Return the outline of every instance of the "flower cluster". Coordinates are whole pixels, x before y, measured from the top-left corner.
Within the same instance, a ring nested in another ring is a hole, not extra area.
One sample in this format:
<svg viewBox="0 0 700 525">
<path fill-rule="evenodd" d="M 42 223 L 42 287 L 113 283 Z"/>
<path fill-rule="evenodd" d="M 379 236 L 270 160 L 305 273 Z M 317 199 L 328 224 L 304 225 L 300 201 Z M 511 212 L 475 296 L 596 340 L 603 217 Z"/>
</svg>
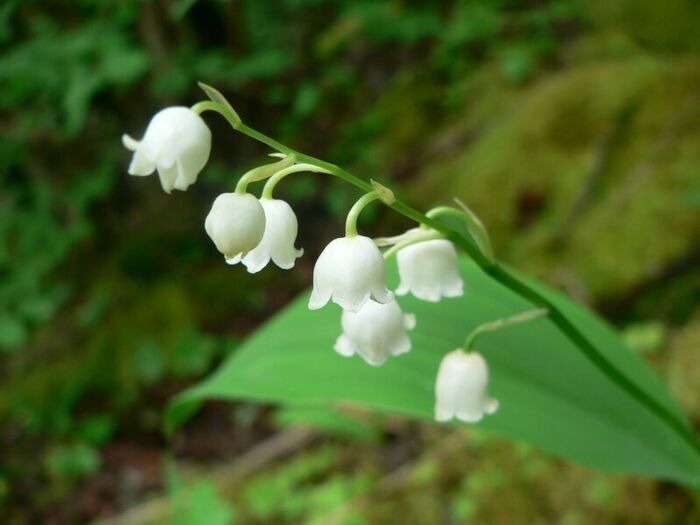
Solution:
<svg viewBox="0 0 700 525">
<path fill-rule="evenodd" d="M 368 365 L 381 366 L 391 357 L 411 351 L 411 340 L 408 334 L 416 325 L 415 317 L 402 311 L 395 297 L 411 294 L 418 299 L 430 302 L 463 295 L 463 287 L 455 246 L 438 232 L 424 225 L 392 238 L 372 239 L 357 233 L 357 217 L 365 206 L 376 199 L 391 205 L 394 194 L 374 182 L 375 191 L 369 192 L 359 199 L 348 214 L 345 236 L 333 240 L 325 247 L 314 266 L 313 287 L 308 306 L 311 310 L 320 309 L 332 301 L 342 308 L 341 324 L 342 332 L 335 342 L 335 351 L 346 358 L 358 354 Z M 234 191 L 217 196 L 205 220 L 205 230 L 228 265 L 243 264 L 250 273 L 260 272 L 270 261 L 282 269 L 291 269 L 304 251 L 295 247 L 298 230 L 297 216 L 287 202 L 271 197 L 275 186 L 284 176 L 303 171 L 331 173 L 321 165 L 296 161 L 293 154 L 273 154 L 281 160 L 254 169 L 242 176 Z M 185 190 L 194 183 L 208 160 L 211 147 L 211 133 L 195 108 L 167 107 L 152 118 L 141 142 L 124 134 L 123 144 L 134 153 L 129 169 L 131 175 L 146 176 L 157 170 L 164 191 Z M 468 349 L 449 352 L 440 364 L 435 387 L 435 417 L 439 422 L 454 418 L 474 423 L 497 409 L 498 403 L 487 396 L 488 370 L 484 357 Z M 386 260 L 396 255 L 400 283 L 396 291 L 389 290 L 386 275 Z M 246 191 L 249 183 L 267 180 L 260 199 Z M 383 254 L 379 247 L 387 247 Z"/>
</svg>

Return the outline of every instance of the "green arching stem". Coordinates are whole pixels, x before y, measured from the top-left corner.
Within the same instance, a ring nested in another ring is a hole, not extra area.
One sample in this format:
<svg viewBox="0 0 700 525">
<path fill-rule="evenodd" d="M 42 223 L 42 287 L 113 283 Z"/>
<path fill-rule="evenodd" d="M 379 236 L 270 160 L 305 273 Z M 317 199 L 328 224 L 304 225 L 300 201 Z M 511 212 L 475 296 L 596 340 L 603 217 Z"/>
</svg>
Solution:
<svg viewBox="0 0 700 525">
<path fill-rule="evenodd" d="M 224 117 L 234 129 L 241 124 L 240 119 L 237 114 L 230 112 L 223 104 L 212 101 L 200 101 L 192 106 L 190 109 L 194 112 L 200 115 L 206 111 L 215 111 Z"/>
<path fill-rule="evenodd" d="M 547 310 L 549 319 L 579 350 L 600 371 L 627 392 L 656 416 L 667 424 L 693 449 L 700 454 L 700 443 L 686 423 L 677 417 L 616 368 L 559 309 L 556 305 L 535 289 L 514 276 L 511 272 L 496 262 L 490 260 L 482 254 L 470 240 L 443 223 L 427 216 L 401 201 L 397 200 L 391 204 L 386 205 L 408 218 L 442 233 L 447 238 L 460 247 L 489 276 L 514 293 L 536 306 Z M 281 153 L 292 155 L 300 162 L 312 164 L 325 169 L 331 174 L 366 192 L 372 191 L 372 185 L 333 164 L 296 151 L 244 124 L 222 104 L 207 101 L 196 104 L 192 109 L 200 113 L 207 110 L 217 111 L 229 121 L 234 129 L 260 142 Z"/>
<path fill-rule="evenodd" d="M 485 228 L 479 219 L 472 213 L 447 206 L 439 206 L 428 211 L 426 217 L 435 218 L 441 215 L 450 215 L 459 219 L 466 224 L 470 234 L 481 250 L 483 255 L 491 262 L 495 262 L 495 259 L 489 236 Z"/>
<path fill-rule="evenodd" d="M 350 210 L 347 215 L 345 228 L 346 232 L 346 237 L 353 237 L 357 236 L 357 219 L 364 208 L 370 203 L 381 198 L 380 194 L 376 191 L 372 190 L 364 195 L 359 199 L 355 203 Z"/>
<path fill-rule="evenodd" d="M 291 156 L 287 156 L 279 161 L 254 168 L 245 173 L 239 180 L 236 186 L 236 193 L 246 193 L 248 185 L 251 183 L 267 179 L 282 170 L 294 163 L 294 158 Z"/>
<path fill-rule="evenodd" d="M 484 333 L 496 331 L 513 325 L 522 323 L 546 316 L 549 313 L 547 309 L 541 308 L 524 312 L 510 317 L 499 319 L 479 325 L 475 329 L 470 332 L 465 341 L 463 348 L 466 352 L 472 351 L 477 338 Z"/>
<path fill-rule="evenodd" d="M 261 198 L 272 199 L 274 189 L 281 179 L 291 174 L 305 171 L 325 173 L 331 173 L 324 169 L 312 164 L 302 163 L 289 166 L 277 172 L 269 178 L 264 187 L 262 193 Z"/>
<path fill-rule="evenodd" d="M 420 231 L 413 236 L 399 242 L 394 245 L 383 253 L 384 260 L 387 260 L 404 248 L 413 244 L 429 240 L 445 238 L 442 234 L 438 232 L 430 230 L 425 231 Z"/>
<path fill-rule="evenodd" d="M 372 239 L 378 247 L 383 247 L 392 246 L 398 243 L 409 239 L 413 236 L 418 232 L 424 232 L 428 229 L 412 229 L 404 232 L 400 234 L 395 236 L 385 237 L 379 237 Z"/>
</svg>

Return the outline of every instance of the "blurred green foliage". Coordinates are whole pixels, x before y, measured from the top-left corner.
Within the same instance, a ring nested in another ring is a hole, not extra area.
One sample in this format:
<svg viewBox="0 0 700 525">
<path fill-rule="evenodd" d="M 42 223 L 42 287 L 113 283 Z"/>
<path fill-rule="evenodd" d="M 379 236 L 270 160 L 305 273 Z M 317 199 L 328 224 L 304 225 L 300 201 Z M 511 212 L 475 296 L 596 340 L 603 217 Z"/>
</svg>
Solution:
<svg viewBox="0 0 700 525">
<path fill-rule="evenodd" d="M 541 62 L 554 57 L 559 27 L 580 19 L 581 3 L 575 0 L 555 0 L 535 9 L 522 9 L 517 2 L 493 1 L 418 2 L 372 1 L 321 2 L 314 0 L 219 2 L 56 2 L 48 4 L 7 0 L 0 13 L 0 86 L 3 91 L 0 107 L 7 131 L 0 152 L 1 210 L 11 221 L 4 221 L 0 230 L 0 272 L 5 276 L 0 287 L 0 350 L 9 351 L 29 343 L 33 327 L 49 321 L 72 295 L 71 283 L 55 279 L 55 271 L 65 263 L 73 247 L 102 232 L 95 231 L 96 208 L 115 187 L 125 155 L 115 138 L 132 123 L 141 127 L 151 109 L 173 100 L 183 104 L 191 98 L 197 80 L 203 79 L 232 93 L 248 117 L 258 120 L 261 108 L 272 109 L 280 135 L 301 143 L 330 127 L 336 160 L 376 170 L 386 167 L 380 155 L 366 155 L 370 145 L 393 120 L 368 108 L 367 101 L 375 98 L 399 69 L 420 69 L 422 76 L 431 79 L 429 98 L 422 103 L 430 107 L 431 119 L 463 101 L 451 84 L 437 81 L 461 76 L 491 55 L 501 62 L 504 76 L 517 82 L 526 79 Z M 335 189 L 327 195 L 327 206 L 339 215 L 349 200 L 346 189 Z M 409 114 L 426 108 L 411 109 L 411 99 L 391 110 Z M 425 133 L 425 121 L 421 117 L 410 133 Z M 214 179 L 228 178 L 230 166 Z"/>
<path fill-rule="evenodd" d="M 169 520 L 173 525 L 232 525 L 236 523 L 234 509 L 219 496 L 217 488 L 211 481 L 201 480 L 188 482 L 180 478 L 173 463 L 167 465 L 168 492 L 171 508 Z"/>
<path fill-rule="evenodd" d="M 315 519 L 326 515 L 369 489 L 373 476 L 368 472 L 352 475 L 337 472 L 341 456 L 337 447 L 329 445 L 318 450 L 299 456 L 283 466 L 248 484 L 242 496 L 244 507 L 255 521 L 279 523 L 312 523 Z M 320 478 L 324 479 L 322 483 L 312 482 Z"/>
</svg>

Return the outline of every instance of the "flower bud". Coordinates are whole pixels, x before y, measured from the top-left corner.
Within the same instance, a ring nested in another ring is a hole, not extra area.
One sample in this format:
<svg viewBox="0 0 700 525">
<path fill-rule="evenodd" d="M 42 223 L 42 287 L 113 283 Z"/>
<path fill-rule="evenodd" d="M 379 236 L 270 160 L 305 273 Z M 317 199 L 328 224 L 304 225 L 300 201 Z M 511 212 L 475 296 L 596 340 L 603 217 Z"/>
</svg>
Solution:
<svg viewBox="0 0 700 525">
<path fill-rule="evenodd" d="M 223 193 L 216 198 L 205 221 L 205 230 L 218 249 L 226 258 L 228 263 L 234 264 L 257 246 L 263 237 L 266 221 L 263 209 L 259 201 L 253 195 L 246 193 Z"/>
<path fill-rule="evenodd" d="M 196 181 L 198 175 L 208 160 L 211 147 L 211 132 L 199 115 L 187 107 L 169 107 L 158 112 L 151 120 L 141 141 L 137 141 L 128 135 L 122 135 L 122 141 L 125 147 L 135 153 L 128 169 L 129 175 L 146 176 L 151 174 L 157 169 L 163 190 L 169 194 L 173 188 L 184 191 Z"/>
<path fill-rule="evenodd" d="M 249 273 L 256 273 L 263 269 L 271 260 L 282 269 L 289 269 L 293 267 L 297 258 L 303 256 L 303 249 L 296 249 L 294 245 L 296 240 L 298 229 L 298 222 L 294 212 L 286 201 L 275 199 L 261 198 L 260 203 L 265 213 L 265 230 L 261 241 L 255 248 L 242 258 L 242 262 L 247 268 Z"/>
<path fill-rule="evenodd" d="M 415 316 L 411 314 L 404 314 L 395 300 L 382 305 L 369 299 L 358 312 L 343 311 L 341 321 L 343 332 L 335 344 L 335 350 L 343 356 L 350 357 L 356 353 L 360 355 L 369 365 L 380 366 L 391 356 L 395 356 L 408 352 L 411 348 L 411 342 L 406 331 L 415 328 Z"/>
<path fill-rule="evenodd" d="M 477 352 L 465 352 L 460 348 L 445 355 L 440 365 L 435 388 L 436 403 L 435 408 L 435 419 L 440 422 L 448 421 L 454 417 L 462 421 L 472 423 L 480 421 L 484 415 L 494 413 L 498 407 L 498 401 L 487 396 L 488 376 L 488 367 L 483 357 Z"/>
<path fill-rule="evenodd" d="M 330 242 L 323 251 L 315 264 L 313 276 L 313 288 L 309 303 L 309 309 L 319 309 L 331 300 L 346 310 L 356 313 L 371 298 L 380 303 L 387 303 L 393 299 L 393 293 L 387 289 L 385 266 L 381 253 L 372 240 L 364 235 L 338 238 Z"/>
<path fill-rule="evenodd" d="M 463 282 L 459 273 L 458 256 L 453 244 L 449 240 L 439 239 L 433 239 L 409 245 L 399 250 L 397 254 L 397 261 L 400 279 L 400 284 L 396 291 L 397 295 L 405 295 L 410 292 L 417 298 L 431 302 L 437 302 L 442 297 L 457 297 L 463 295 Z"/>
</svg>

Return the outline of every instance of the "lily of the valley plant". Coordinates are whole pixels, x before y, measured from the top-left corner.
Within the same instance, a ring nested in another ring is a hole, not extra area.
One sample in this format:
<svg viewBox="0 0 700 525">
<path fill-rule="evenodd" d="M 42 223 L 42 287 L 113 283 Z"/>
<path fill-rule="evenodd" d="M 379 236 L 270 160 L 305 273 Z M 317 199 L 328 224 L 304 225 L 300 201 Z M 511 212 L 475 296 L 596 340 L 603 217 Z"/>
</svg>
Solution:
<svg viewBox="0 0 700 525">
<path fill-rule="evenodd" d="M 273 196 L 276 185 L 287 175 L 309 172 L 335 176 L 360 188 L 364 193 L 348 212 L 344 234 L 329 242 L 315 263 L 312 290 L 308 306 L 312 310 L 323 308 L 332 302 L 342 307 L 341 328 L 334 350 L 344 358 L 357 355 L 369 365 L 379 366 L 412 350 L 410 332 L 421 320 L 403 311 L 396 298 L 409 294 L 423 301 L 436 302 L 469 293 L 469 283 L 464 283 L 459 271 L 457 243 L 483 268 L 497 274 L 488 234 L 481 221 L 458 200 L 459 207 L 440 206 L 423 214 L 396 200 L 389 189 L 373 181 L 367 183 L 336 166 L 292 150 L 242 123 L 238 115 L 218 91 L 208 86 L 201 85 L 211 100 L 200 102 L 191 107 L 168 107 L 153 116 L 140 142 L 124 134 L 123 144 L 134 153 L 128 170 L 131 175 L 146 176 L 158 171 L 163 191 L 185 190 L 194 183 L 207 162 L 211 147 L 211 133 L 200 114 L 213 110 L 225 117 L 234 129 L 271 147 L 277 160 L 254 168 L 241 176 L 235 187 L 215 199 L 204 222 L 204 229 L 228 264 L 245 266 L 250 273 L 257 273 L 271 262 L 283 270 L 290 270 L 304 251 L 296 246 L 298 219 L 288 203 Z M 424 349 L 444 352 L 435 380 L 435 420 L 443 422 L 455 418 L 465 422 L 476 422 L 497 410 L 499 402 L 488 395 L 488 358 L 474 350 L 475 343 L 482 334 L 548 315 L 552 309 L 532 291 L 529 298 L 538 308 L 504 319 L 499 319 L 478 326 L 466 334 L 464 345 L 460 348 Z M 357 232 L 358 217 L 367 204 L 378 201 L 415 221 L 417 226 L 396 236 L 372 239 Z M 395 291 L 388 288 L 385 264 L 395 257 L 401 283 Z M 266 181 L 258 198 L 248 190 L 250 184 Z M 462 234 L 452 227 L 445 219 L 461 224 Z M 505 274 L 496 278 L 509 285 Z M 560 325 L 565 332 L 574 328 Z"/>
</svg>

